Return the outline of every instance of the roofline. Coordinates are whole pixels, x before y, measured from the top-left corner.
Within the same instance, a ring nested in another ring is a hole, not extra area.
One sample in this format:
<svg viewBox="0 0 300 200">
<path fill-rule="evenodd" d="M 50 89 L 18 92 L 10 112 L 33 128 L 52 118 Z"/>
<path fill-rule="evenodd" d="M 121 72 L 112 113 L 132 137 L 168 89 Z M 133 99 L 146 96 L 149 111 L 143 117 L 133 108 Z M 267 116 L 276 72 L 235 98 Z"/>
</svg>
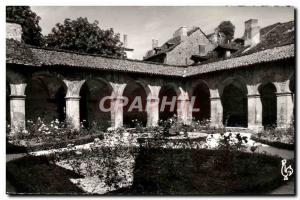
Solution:
<svg viewBox="0 0 300 200">
<path fill-rule="evenodd" d="M 130 73 L 149 74 L 160 76 L 186 77 L 216 72 L 218 71 L 235 69 L 237 68 L 249 66 L 262 63 L 273 62 L 279 60 L 294 58 L 295 54 L 294 44 L 286 45 L 265 50 L 246 55 L 241 56 L 219 61 L 204 64 L 196 65 L 182 66 L 170 65 L 152 62 L 148 62 L 137 60 L 125 59 L 113 57 L 86 54 L 84 53 L 73 52 L 62 50 L 57 50 L 41 48 L 30 48 L 33 49 L 41 49 L 47 51 L 62 52 L 76 54 L 80 55 L 93 56 L 102 58 L 120 60 L 124 60 L 135 63 L 154 64 L 154 65 L 165 66 L 167 70 L 175 70 L 170 68 L 174 67 L 180 70 L 175 74 L 171 74 L 160 72 L 154 73 L 153 69 L 148 71 L 147 68 L 141 71 L 134 71 L 134 69 L 122 70 L 121 68 L 117 69 L 99 68 L 93 68 L 87 64 L 86 66 L 68 65 L 68 63 L 59 65 L 64 66 L 71 66 L 75 68 L 85 68 L 98 70 L 122 72 Z M 56 64 L 52 64 L 40 63 L 40 65 L 28 64 L 19 63 L 6 59 L 6 64 L 15 64 L 27 66 L 59 66 Z M 224 67 L 225 66 L 229 66 L 228 68 Z M 259 58 L 261 60 L 255 60 Z"/>
<path fill-rule="evenodd" d="M 184 67 L 181 65 L 172 65 L 163 63 L 159 63 L 150 61 L 140 60 L 124 58 L 114 56 L 104 55 L 96 54 L 81 52 L 74 51 L 62 49 L 57 49 L 46 47 L 40 47 L 27 44 L 24 44 L 31 49 L 40 49 L 50 51 L 60 52 L 69 53 L 86 56 L 91 56 L 96 57 L 107 58 L 119 60 L 124 60 L 134 62 L 144 63 L 149 64 L 153 64 L 166 66 L 179 67 Z M 188 67 L 187 65 L 186 67 Z"/>
</svg>

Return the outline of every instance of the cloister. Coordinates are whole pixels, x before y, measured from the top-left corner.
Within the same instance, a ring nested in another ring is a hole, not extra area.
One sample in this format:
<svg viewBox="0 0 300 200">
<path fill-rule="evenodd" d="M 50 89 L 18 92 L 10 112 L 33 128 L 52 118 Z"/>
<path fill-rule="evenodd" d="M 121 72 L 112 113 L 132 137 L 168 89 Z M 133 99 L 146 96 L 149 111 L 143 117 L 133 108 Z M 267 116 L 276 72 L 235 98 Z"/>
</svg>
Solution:
<svg viewBox="0 0 300 200">
<path fill-rule="evenodd" d="M 132 120 L 137 119 L 145 126 L 157 126 L 160 120 L 164 120 L 176 114 L 179 120 L 186 124 L 191 123 L 192 119 L 201 120 L 210 120 L 211 127 L 243 127 L 255 131 L 261 130 L 267 126 L 274 125 L 278 128 L 286 128 L 291 125 L 293 118 L 295 86 L 295 68 L 294 45 L 288 45 L 274 48 L 239 57 L 235 57 L 210 63 L 184 67 L 121 59 L 56 50 L 38 48 L 25 45 L 10 38 L 7 42 L 6 90 L 7 104 L 7 120 L 11 125 L 12 131 L 16 132 L 25 128 L 26 120 L 34 120 L 40 116 L 47 121 L 56 119 L 68 121 L 73 129 L 80 129 L 80 121 L 87 127 L 94 121 L 103 123 L 107 127 L 117 128 L 122 126 L 133 127 Z M 136 95 L 142 98 L 143 111 L 136 110 L 128 113 L 128 106 L 123 106 L 124 97 L 128 97 L 131 102 Z M 169 101 L 172 96 L 176 96 L 177 105 L 174 112 L 169 112 L 168 108 L 163 111 L 158 110 L 164 95 Z M 105 103 L 113 108 L 111 112 L 102 112 L 99 108 L 99 101 L 106 96 L 112 96 L 111 100 Z M 200 112 L 193 112 L 188 109 L 192 95 L 196 97 L 194 107 L 199 108 Z"/>
</svg>

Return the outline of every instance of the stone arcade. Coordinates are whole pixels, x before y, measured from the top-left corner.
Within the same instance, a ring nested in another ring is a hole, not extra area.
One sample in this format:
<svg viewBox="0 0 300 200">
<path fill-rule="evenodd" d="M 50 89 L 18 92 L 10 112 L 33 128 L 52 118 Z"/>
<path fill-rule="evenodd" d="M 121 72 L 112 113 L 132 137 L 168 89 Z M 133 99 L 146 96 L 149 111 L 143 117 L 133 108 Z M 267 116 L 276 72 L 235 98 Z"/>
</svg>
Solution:
<svg viewBox="0 0 300 200">
<path fill-rule="evenodd" d="M 43 117 L 47 120 L 59 119 L 68 121 L 73 128 L 80 129 L 80 122 L 84 120 L 87 126 L 93 121 L 107 122 L 110 127 L 117 128 L 129 123 L 136 115 L 145 126 L 157 126 L 160 119 L 164 119 L 174 113 L 162 113 L 158 108 L 162 96 L 177 95 L 177 118 L 188 125 L 193 117 L 199 120 L 210 119 L 211 126 L 218 127 L 228 126 L 243 127 L 256 131 L 260 130 L 265 126 L 275 124 L 279 128 L 285 128 L 291 125 L 293 119 L 295 83 L 295 68 L 294 43 L 274 47 L 239 56 L 198 65 L 183 66 L 176 66 L 140 61 L 121 59 L 34 47 L 21 43 L 21 26 L 7 23 L 7 30 L 6 86 L 7 94 L 7 121 L 11 124 L 12 132 L 16 133 L 25 127 L 26 120 Z M 131 97 L 138 95 L 142 97 L 143 106 L 146 108 L 146 112 L 136 112 L 134 116 L 123 106 L 124 96 Z M 99 100 L 108 95 L 112 96 L 110 103 L 113 109 L 110 113 L 101 113 L 98 108 Z M 191 96 L 196 96 L 195 106 L 200 107 L 200 112 L 194 113 L 186 109 L 189 105 Z"/>
</svg>

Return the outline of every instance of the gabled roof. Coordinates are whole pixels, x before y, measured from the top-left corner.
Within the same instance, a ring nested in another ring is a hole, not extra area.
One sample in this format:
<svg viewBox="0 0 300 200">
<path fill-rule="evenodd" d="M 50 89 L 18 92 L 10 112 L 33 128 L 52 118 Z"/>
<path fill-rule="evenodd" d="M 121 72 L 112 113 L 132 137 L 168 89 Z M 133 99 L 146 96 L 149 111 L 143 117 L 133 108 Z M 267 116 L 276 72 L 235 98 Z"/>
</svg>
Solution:
<svg viewBox="0 0 300 200">
<path fill-rule="evenodd" d="M 179 36 L 175 37 L 174 37 L 165 42 L 162 46 L 159 47 L 160 51 L 159 51 L 155 54 L 145 58 L 144 60 L 149 60 L 147 59 L 153 58 L 159 55 L 166 53 L 170 51 L 180 44 L 181 42 L 181 40 Z M 192 29 L 187 32 L 187 37 L 188 37 L 198 30 L 199 30 L 206 36 L 202 30 L 198 27 L 193 27 Z"/>
</svg>

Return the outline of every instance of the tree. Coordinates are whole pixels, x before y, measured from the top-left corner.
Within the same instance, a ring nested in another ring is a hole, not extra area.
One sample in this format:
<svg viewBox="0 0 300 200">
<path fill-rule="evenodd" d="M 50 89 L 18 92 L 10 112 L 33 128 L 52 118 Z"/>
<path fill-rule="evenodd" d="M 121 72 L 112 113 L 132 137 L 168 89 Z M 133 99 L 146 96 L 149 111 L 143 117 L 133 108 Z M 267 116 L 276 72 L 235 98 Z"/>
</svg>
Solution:
<svg viewBox="0 0 300 200">
<path fill-rule="evenodd" d="M 120 42 L 120 34 L 115 34 L 112 28 L 106 30 L 100 29 L 98 21 L 94 21 L 93 23 L 89 23 L 87 18 L 80 17 L 75 20 L 65 19 L 63 24 L 57 23 L 50 34 L 46 36 L 46 46 L 61 49 L 70 50 L 80 52 L 90 53 L 113 56 L 122 57 L 124 56 L 122 45 L 122 42 Z"/>
<path fill-rule="evenodd" d="M 233 39 L 235 30 L 235 26 L 229 21 L 224 21 L 220 23 L 218 27 L 219 28 L 219 32 L 221 32 L 225 35 L 226 39 L 226 42 L 231 41 Z"/>
<path fill-rule="evenodd" d="M 23 34 L 22 35 L 22 39 L 25 43 L 37 46 L 42 46 L 44 43 L 43 34 L 42 36 L 41 30 L 42 30 L 40 26 L 39 27 L 39 22 L 41 18 L 34 13 L 29 6 L 7 6 L 6 9 L 6 21 L 20 24 L 22 27 Z"/>
</svg>

